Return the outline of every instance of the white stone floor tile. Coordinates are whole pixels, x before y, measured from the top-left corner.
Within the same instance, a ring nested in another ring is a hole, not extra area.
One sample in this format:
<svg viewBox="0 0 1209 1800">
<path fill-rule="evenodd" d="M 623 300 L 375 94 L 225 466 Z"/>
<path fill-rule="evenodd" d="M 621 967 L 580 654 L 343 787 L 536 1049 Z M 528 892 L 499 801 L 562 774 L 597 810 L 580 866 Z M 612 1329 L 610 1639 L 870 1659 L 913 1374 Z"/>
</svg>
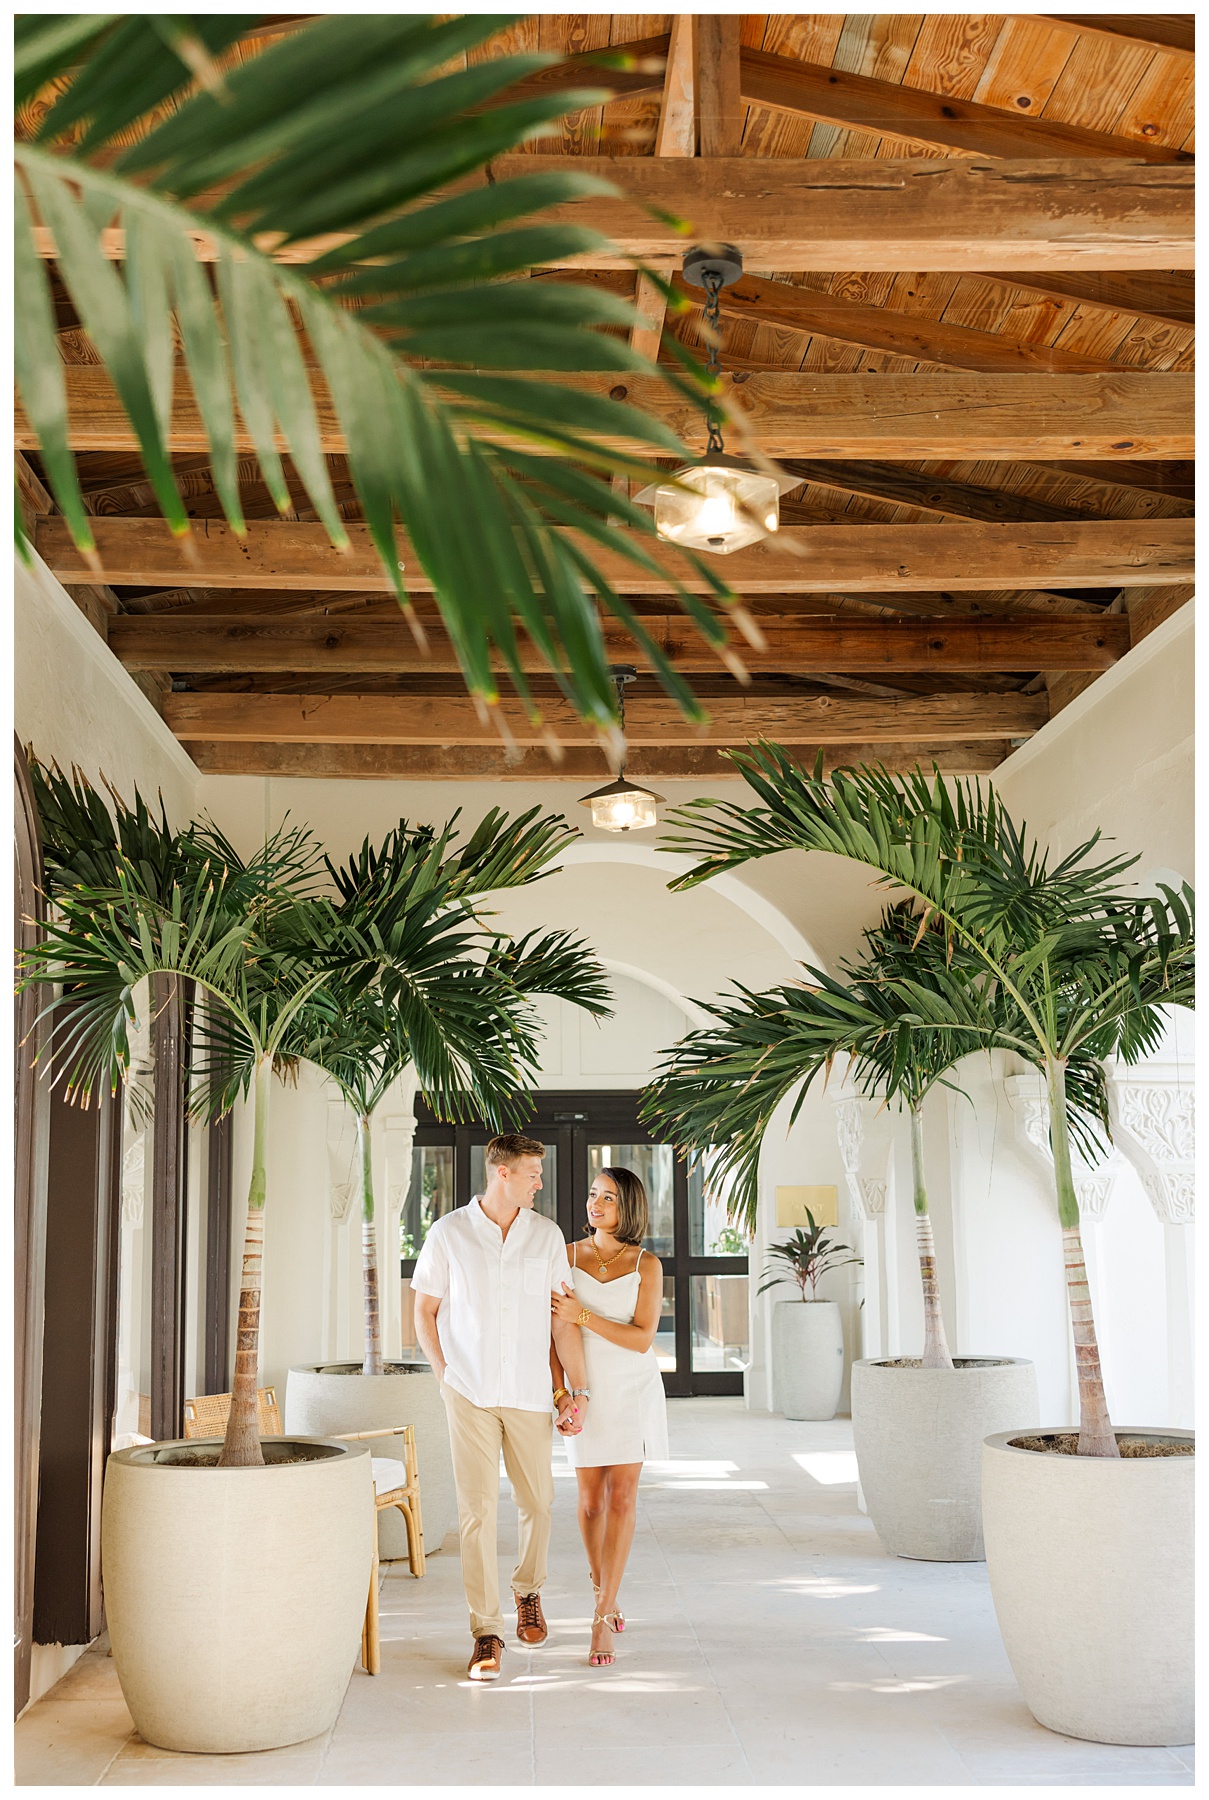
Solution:
<svg viewBox="0 0 1209 1800">
<path fill-rule="evenodd" d="M 820 1480 L 852 1446 L 848 1420 L 809 1425 L 747 1412 L 738 1400 L 704 1399 L 670 1403 L 673 1462 L 647 1469 L 622 1605 L 629 1623 L 611 1669 L 589 1670 L 586 1660 L 592 1606 L 575 1519 L 573 1480 L 557 1458 L 555 1528 L 544 1606 L 552 1629 L 546 1646 L 529 1652 L 509 1637 L 502 1680 L 480 1686 L 465 1679 L 470 1642 L 455 1545 L 430 1559 L 421 1583 L 394 1564 L 382 1586 L 383 1669 L 376 1679 L 355 1668 L 340 1716 L 325 1740 L 260 1756 L 184 1757 L 154 1750 L 134 1735 L 111 1662 L 95 1647 L 17 1724 L 18 1780 L 21 1785 L 546 1786 L 1192 1786 L 1192 1751 L 1092 1745 L 1047 1732 L 1025 1709 L 998 1636 L 984 1565 L 912 1562 L 887 1556 L 857 1504 L 854 1482 Z M 515 1515 L 504 1490 L 500 1534 L 502 1568 L 515 1548 Z M 812 1475 L 794 1456 L 817 1458 Z"/>
</svg>

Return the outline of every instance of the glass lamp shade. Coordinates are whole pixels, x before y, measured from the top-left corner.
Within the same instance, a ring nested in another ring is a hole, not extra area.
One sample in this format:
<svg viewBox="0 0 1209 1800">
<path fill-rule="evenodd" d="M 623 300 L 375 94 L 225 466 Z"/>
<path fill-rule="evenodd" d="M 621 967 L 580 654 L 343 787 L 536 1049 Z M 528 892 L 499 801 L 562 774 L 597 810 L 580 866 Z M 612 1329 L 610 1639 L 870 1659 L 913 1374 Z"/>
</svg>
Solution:
<svg viewBox="0 0 1209 1800">
<path fill-rule="evenodd" d="M 598 829 L 620 832 L 653 827 L 657 822 L 657 806 L 663 797 L 628 781 L 623 776 L 585 797 L 579 803 L 590 807 L 593 823 Z"/>
<path fill-rule="evenodd" d="M 664 483 L 646 488 L 635 498 L 653 506 L 659 537 L 689 549 L 726 555 L 754 543 L 779 528 L 779 494 L 796 483 L 789 479 L 779 480 L 726 455 L 708 455 L 700 463 L 680 469 Z"/>
</svg>

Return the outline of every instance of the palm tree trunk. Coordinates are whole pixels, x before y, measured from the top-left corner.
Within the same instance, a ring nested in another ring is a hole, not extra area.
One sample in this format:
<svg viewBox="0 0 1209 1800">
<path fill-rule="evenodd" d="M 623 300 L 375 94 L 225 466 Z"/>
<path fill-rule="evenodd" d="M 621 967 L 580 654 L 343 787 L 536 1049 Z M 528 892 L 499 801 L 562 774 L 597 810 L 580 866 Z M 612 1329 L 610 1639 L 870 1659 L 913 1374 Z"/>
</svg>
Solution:
<svg viewBox="0 0 1209 1800">
<path fill-rule="evenodd" d="M 936 1268 L 933 1230 L 929 1212 L 924 1173 L 922 1110 L 913 1106 L 910 1111 L 913 1188 L 917 1233 L 917 1243 L 923 1293 L 924 1325 L 923 1368 L 953 1370 L 953 1360 L 947 1344 Z"/>
<path fill-rule="evenodd" d="M 364 1348 L 363 1374 L 373 1376 L 383 1374 L 376 1237 L 376 1226 L 372 1168 L 371 1120 L 368 1113 L 358 1114 L 357 1132 L 361 1163 L 363 1280 L 364 1296 Z"/>
<path fill-rule="evenodd" d="M 1078 1205 L 1071 1166 L 1065 1083 L 1065 1062 L 1057 1061 L 1047 1065 L 1050 1135 L 1054 1162 L 1060 1224 L 1062 1228 L 1067 1288 L 1074 1338 L 1080 1413 L 1078 1455 L 1114 1458 L 1120 1454 L 1107 1408 L 1086 1267 L 1081 1240 Z"/>
<path fill-rule="evenodd" d="M 260 1304 L 262 1282 L 267 1135 L 270 1089 L 272 1078 L 272 1055 L 262 1055 L 257 1060 L 254 1078 L 254 1123 L 252 1173 L 249 1189 L 238 1317 L 236 1360 L 231 1404 L 219 1467 L 264 1466 L 258 1426 L 257 1397 Z"/>
</svg>

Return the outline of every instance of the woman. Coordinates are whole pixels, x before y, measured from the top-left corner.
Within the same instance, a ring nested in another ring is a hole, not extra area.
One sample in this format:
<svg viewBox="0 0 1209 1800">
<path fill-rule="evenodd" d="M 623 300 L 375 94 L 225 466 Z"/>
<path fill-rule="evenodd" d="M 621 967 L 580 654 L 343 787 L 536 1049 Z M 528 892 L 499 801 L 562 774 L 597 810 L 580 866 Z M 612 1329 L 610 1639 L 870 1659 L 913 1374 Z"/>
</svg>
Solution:
<svg viewBox="0 0 1209 1800">
<path fill-rule="evenodd" d="M 581 1433 L 564 1439 L 578 1481 L 580 1526 L 596 1598 L 589 1661 L 594 1668 L 614 1663 L 613 1634 L 625 1628 L 618 1606 L 618 1592 L 634 1534 L 637 1491 L 643 1460 L 668 1457 L 666 1403 L 653 1343 L 661 1312 L 663 1281 L 660 1259 L 641 1248 L 649 1223 L 648 1201 L 641 1181 L 629 1168 L 603 1168 L 593 1182 L 587 1202 L 588 1238 L 568 1249 L 572 1289 L 551 1299 L 554 1317 L 577 1321 L 582 1328 L 590 1401 Z M 563 1387 L 561 1371 L 552 1355 L 556 1388 Z"/>
</svg>

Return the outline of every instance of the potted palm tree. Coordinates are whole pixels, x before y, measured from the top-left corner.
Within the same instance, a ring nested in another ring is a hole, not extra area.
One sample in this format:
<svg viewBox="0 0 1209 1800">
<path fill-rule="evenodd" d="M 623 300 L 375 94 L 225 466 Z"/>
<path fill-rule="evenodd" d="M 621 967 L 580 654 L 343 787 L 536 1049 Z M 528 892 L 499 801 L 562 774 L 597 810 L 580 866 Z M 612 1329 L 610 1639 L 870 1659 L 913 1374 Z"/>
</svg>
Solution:
<svg viewBox="0 0 1209 1800">
<path fill-rule="evenodd" d="M 950 1074 L 961 1057 L 982 1047 L 994 1020 L 982 1018 L 982 1029 L 922 1024 L 891 978 L 910 971 L 917 982 L 927 982 L 930 957 L 947 953 L 935 928 L 922 932 L 902 902 L 894 904 L 865 936 L 866 952 L 861 961 L 841 964 L 842 981 L 809 967 L 806 981 L 712 1009 L 721 1024 L 690 1035 L 670 1051 L 651 1091 L 650 1109 L 680 1141 L 696 1147 L 716 1141 L 733 1178 L 732 1200 L 753 1228 L 760 1147 L 774 1112 L 790 1092 L 804 1096 L 818 1076 L 847 1056 L 847 1078 L 860 1092 L 899 1106 L 909 1114 L 913 1193 L 923 1305 L 922 1355 L 854 1360 L 851 1397 L 854 1443 L 867 1512 L 888 1551 L 929 1560 L 982 1560 L 980 1472 L 983 1439 L 993 1430 L 1038 1421 L 1035 1370 L 1026 1359 L 981 1356 L 952 1358 L 945 1333 L 924 1168 L 923 1103 L 939 1084 L 960 1091 Z M 734 1113 L 735 1090 L 742 1091 L 742 1121 Z"/>
<path fill-rule="evenodd" d="M 314 1735 L 335 1720 L 356 1650 L 372 1555 L 372 1487 L 366 1446 L 291 1439 L 258 1438 L 256 1388 L 268 1122 L 274 1063 L 304 1008 L 317 1013 L 330 972 L 305 952 L 315 934 L 317 847 L 306 833 L 284 826 L 244 863 L 217 834 L 198 827 L 137 831 L 151 816 L 137 799 L 104 845 L 103 810 L 92 809 L 91 878 L 55 880 L 53 912 L 39 946 L 27 955 L 24 981 L 54 990 L 48 1048 L 50 1071 L 81 1104 L 122 1077 L 131 1060 L 128 1031 L 152 983 L 193 987 L 206 1001 L 210 1034 L 242 1052 L 238 1065 L 220 1057 L 194 1095 L 200 1110 L 223 1111 L 240 1087 L 253 1096 L 253 1156 L 246 1215 L 233 1400 L 225 1440 L 163 1443 L 115 1452 L 108 1461 L 102 1513 L 102 1563 L 111 1643 L 124 1695 L 140 1733 L 151 1743 L 177 1750 L 230 1751 L 276 1747 Z M 136 835 L 153 856 L 132 855 Z M 71 870 L 72 852 L 63 852 L 59 873 Z"/>
<path fill-rule="evenodd" d="M 1078 1061 L 1137 1060 L 1159 1042 L 1166 1008 L 1193 1001 L 1193 894 L 1186 885 L 1143 897 L 1126 891 L 1122 878 L 1137 858 L 1096 859 L 1099 833 L 1054 864 L 982 784 L 864 767 L 824 774 L 799 769 L 778 746 L 760 745 L 732 757 L 759 800 L 753 809 L 701 800 L 680 809 L 668 848 L 703 858 L 673 886 L 690 885 L 775 850 L 824 850 L 859 862 L 912 898 L 918 913 L 979 966 L 979 982 L 933 959 L 926 982 L 894 978 L 922 1025 L 978 1028 L 989 995 L 1002 1010 L 992 1041 L 1038 1069 L 1044 1079 L 1078 1380 L 1079 1427 L 996 1433 L 985 1442 L 982 1511 L 988 1568 L 1005 1645 L 1028 1704 L 1041 1723 L 1071 1735 L 1124 1744 L 1184 1743 L 1191 1739 L 1191 1434 L 1167 1429 L 1114 1430 L 1107 1410 L 1071 1166 L 1068 1071 Z"/>
<path fill-rule="evenodd" d="M 843 1382 L 844 1354 L 842 1322 L 837 1302 L 817 1297 L 817 1282 L 832 1269 L 859 1262 L 846 1245 L 831 1239 L 806 1207 L 807 1227 L 796 1230 L 789 1238 L 769 1246 L 769 1259 L 758 1294 L 791 1280 L 799 1287 L 799 1303 L 778 1300 L 773 1307 L 773 1391 L 786 1418 L 797 1420 L 830 1420 L 835 1414 Z"/>
<path fill-rule="evenodd" d="M 288 1373 L 285 1426 L 311 1435 L 411 1424 L 415 1427 L 423 1484 L 426 1549 L 437 1548 L 456 1521 L 456 1502 L 443 1406 L 427 1363 L 387 1360 L 383 1354 L 372 1134 L 374 1115 L 409 1070 L 415 1069 L 419 1090 L 439 1117 L 481 1117 L 500 1127 L 519 1124 L 531 1107 L 525 1097 L 536 1075 L 540 1030 L 525 997 L 539 993 L 557 995 L 600 1017 L 609 1011 L 604 971 L 583 943 L 562 932 L 514 941 L 484 928 L 477 909 L 486 893 L 538 880 L 575 832 L 562 819 L 533 809 L 514 820 L 494 809 L 462 846 L 455 841 L 456 814 L 441 831 L 400 822 L 379 847 L 367 842 L 345 866 L 326 861 L 336 893 L 336 916 L 353 941 L 355 972 L 364 925 L 372 920 L 381 969 L 371 986 L 336 975 L 330 994 L 338 1015 L 334 1028 L 321 1016 L 311 1032 L 304 1016 L 295 1037 L 296 1052 L 333 1080 L 356 1117 L 362 1232 L 364 1351 L 362 1362 L 297 1366 Z M 436 905 L 456 910 L 464 923 L 460 939 L 441 939 L 441 954 L 433 959 L 427 931 Z M 389 1513 L 379 1523 L 382 1556 L 406 1555 L 402 1522 Z M 388 912 L 379 901 L 387 889 L 393 895 Z"/>
</svg>

